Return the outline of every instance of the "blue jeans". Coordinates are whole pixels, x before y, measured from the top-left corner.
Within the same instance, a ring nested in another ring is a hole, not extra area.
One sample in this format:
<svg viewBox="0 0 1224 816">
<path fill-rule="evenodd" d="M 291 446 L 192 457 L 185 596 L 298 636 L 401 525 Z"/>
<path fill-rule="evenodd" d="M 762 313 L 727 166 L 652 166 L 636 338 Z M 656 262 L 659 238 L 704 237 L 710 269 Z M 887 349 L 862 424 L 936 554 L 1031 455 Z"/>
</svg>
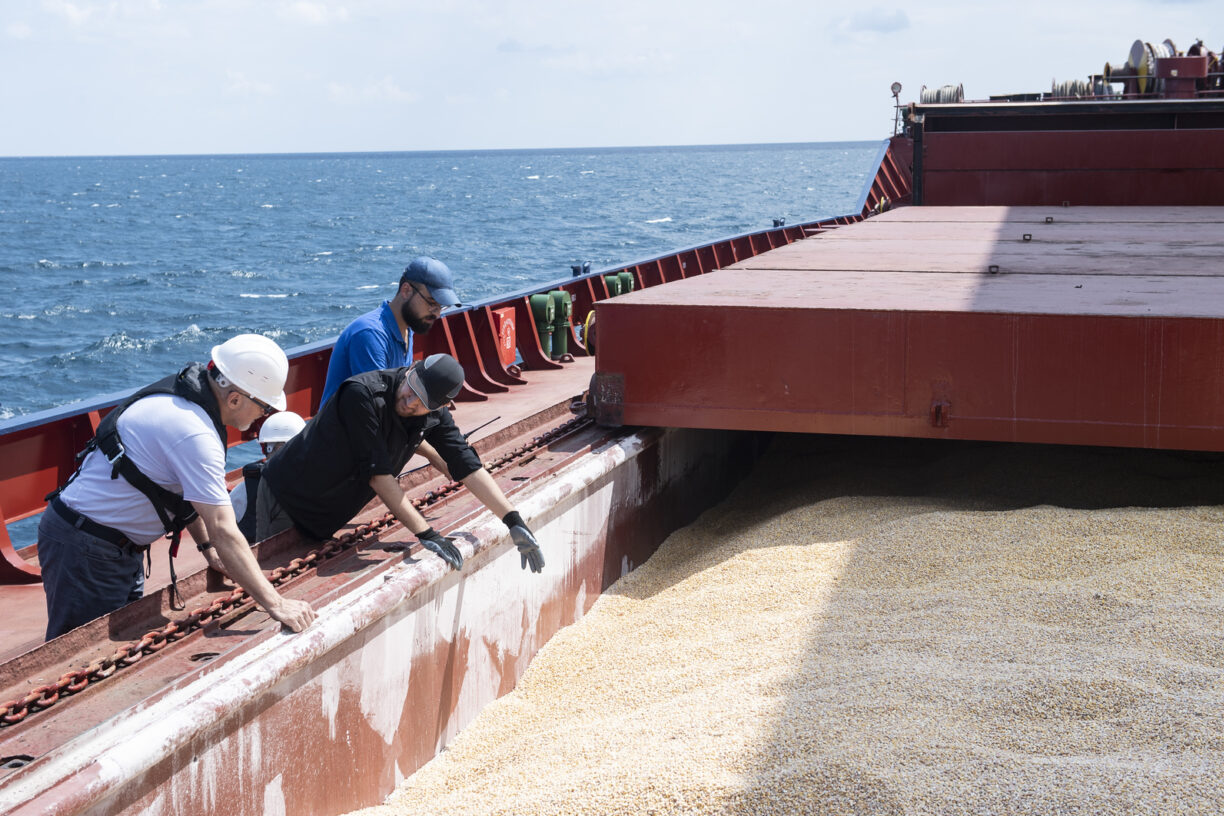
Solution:
<svg viewBox="0 0 1224 816">
<path fill-rule="evenodd" d="M 38 530 L 38 551 L 48 611 L 47 641 L 142 597 L 144 581 L 144 551 L 134 547 L 122 547 L 79 530 L 61 517 L 55 510 L 49 507 L 42 515 Z"/>
</svg>

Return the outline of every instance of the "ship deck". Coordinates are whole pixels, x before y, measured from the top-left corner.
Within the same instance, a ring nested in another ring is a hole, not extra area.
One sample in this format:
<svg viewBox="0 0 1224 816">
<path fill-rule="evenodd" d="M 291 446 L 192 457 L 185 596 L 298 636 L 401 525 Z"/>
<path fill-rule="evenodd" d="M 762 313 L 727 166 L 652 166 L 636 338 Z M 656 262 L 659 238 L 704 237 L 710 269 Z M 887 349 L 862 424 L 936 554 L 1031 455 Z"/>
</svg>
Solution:
<svg viewBox="0 0 1224 816">
<path fill-rule="evenodd" d="M 483 455 L 492 447 L 501 447 L 518 436 L 538 431 L 537 423 L 528 421 L 535 416 L 540 422 L 564 420 L 570 400 L 584 391 L 594 368 L 593 357 L 579 357 L 559 370 L 523 370 L 521 377 L 529 384 L 490 397 L 487 401 L 458 402 L 452 412 L 461 430 L 473 432 L 469 440 Z M 5 585 L 0 592 L 0 614 L 5 622 L 5 636 L 0 648 L 0 664 L 43 644 L 46 625 L 45 598 L 41 584 Z M 106 627 L 90 626 L 89 634 L 82 633 L 81 637 L 65 636 L 66 644 L 54 647 L 61 652 L 66 666 L 79 648 L 101 636 L 105 640 L 120 642 L 129 639 L 131 626 L 140 627 L 130 622 L 107 633 Z M 161 594 L 169 584 L 169 565 L 165 549 L 155 547 L 150 578 L 146 579 L 145 596 Z M 204 571 L 207 564 L 186 536 L 175 564 L 180 581 Z M 414 457 L 408 464 L 407 472 L 416 474 L 413 484 L 436 480 L 436 474 L 422 457 Z M 386 511 L 376 500 L 346 530 Z M 199 599 L 187 598 L 189 609 Z"/>
<path fill-rule="evenodd" d="M 791 431 L 1213 450 L 1224 450 L 1224 273 L 1217 260 L 1224 251 L 1224 207 L 906 207 L 813 236 L 715 272 L 599 304 L 598 392 L 604 421 L 634 425 Z"/>
</svg>

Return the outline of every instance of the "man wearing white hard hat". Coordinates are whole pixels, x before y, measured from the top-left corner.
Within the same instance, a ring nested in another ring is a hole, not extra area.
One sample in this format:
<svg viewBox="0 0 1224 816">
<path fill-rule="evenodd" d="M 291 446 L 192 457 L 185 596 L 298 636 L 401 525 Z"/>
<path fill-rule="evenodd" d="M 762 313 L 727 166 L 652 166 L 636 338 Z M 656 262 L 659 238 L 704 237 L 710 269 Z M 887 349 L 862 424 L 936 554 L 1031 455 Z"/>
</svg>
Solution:
<svg viewBox="0 0 1224 816">
<path fill-rule="evenodd" d="M 264 459 L 249 463 L 242 468 L 243 480 L 230 491 L 230 499 L 239 528 L 249 543 L 256 539 L 257 502 L 258 486 L 268 458 L 305 427 L 305 420 L 295 412 L 279 411 L 266 419 L 260 428 L 258 442 L 264 455 Z"/>
<path fill-rule="evenodd" d="M 175 550 L 182 531 L 186 528 L 212 567 L 225 572 L 276 619 L 298 632 L 314 621 L 315 613 L 307 602 L 282 597 L 266 579 L 238 528 L 225 485 L 226 426 L 245 431 L 259 418 L 285 407 L 284 387 L 289 361 L 276 342 L 258 335 L 243 333 L 213 348 L 209 365 L 195 363 L 125 399 L 103 419 L 78 471 L 50 499 L 39 525 L 39 553 L 48 612 L 48 640 L 142 597 L 145 565 L 151 545 L 168 534 Z"/>
</svg>

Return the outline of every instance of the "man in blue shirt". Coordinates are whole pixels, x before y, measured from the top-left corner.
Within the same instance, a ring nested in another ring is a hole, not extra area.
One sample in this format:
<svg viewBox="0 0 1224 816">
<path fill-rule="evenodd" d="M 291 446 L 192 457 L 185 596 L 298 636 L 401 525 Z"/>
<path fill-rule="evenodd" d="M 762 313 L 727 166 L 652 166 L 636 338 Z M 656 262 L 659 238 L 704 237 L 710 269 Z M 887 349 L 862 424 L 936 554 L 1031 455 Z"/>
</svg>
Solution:
<svg viewBox="0 0 1224 816">
<path fill-rule="evenodd" d="M 453 287 L 453 275 L 444 263 L 434 258 L 423 256 L 414 259 L 404 271 L 394 298 L 383 302 L 380 307 L 356 319 L 342 332 L 333 348 L 320 404 L 320 409 L 345 380 L 354 375 L 369 371 L 404 367 L 412 363 L 412 334 L 426 334 L 440 315 L 442 308 L 461 305 Z"/>
</svg>

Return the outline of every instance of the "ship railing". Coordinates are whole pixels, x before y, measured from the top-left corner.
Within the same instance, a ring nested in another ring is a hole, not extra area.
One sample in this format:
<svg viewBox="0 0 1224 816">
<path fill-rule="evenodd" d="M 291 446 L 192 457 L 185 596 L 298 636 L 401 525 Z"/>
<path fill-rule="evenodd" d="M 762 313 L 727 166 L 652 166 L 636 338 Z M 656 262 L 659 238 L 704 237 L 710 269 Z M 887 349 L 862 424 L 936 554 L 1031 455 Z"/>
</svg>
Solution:
<svg viewBox="0 0 1224 816">
<path fill-rule="evenodd" d="M 583 328 L 596 303 L 613 296 L 607 278 L 627 271 L 638 288 L 647 288 L 704 274 L 837 227 L 844 226 L 910 200 L 912 181 L 908 140 L 897 136 L 882 143 L 876 162 L 877 172 L 865 185 L 855 212 L 791 225 L 778 222 L 771 228 L 744 233 L 618 266 L 588 271 L 446 311 L 428 334 L 421 336 L 414 351 L 417 358 L 442 351 L 455 356 L 465 368 L 466 380 L 457 401 L 478 401 L 526 384 L 521 371 L 562 367 L 568 362 L 548 354 L 535 330 L 530 296 L 560 289 L 570 294 L 573 318 L 566 326 L 569 356 L 589 356 Z M 134 388 L 0 422 L 0 573 L 0 583 L 38 583 L 37 544 L 31 541 L 18 552 L 9 531 L 10 524 L 30 519 L 44 511 L 46 495 L 67 481 L 76 468 L 76 456 L 93 437 L 102 418 L 117 404 L 138 389 Z M 289 409 L 309 418 L 317 411 L 335 337 L 288 350 L 290 366 L 285 389 Z M 512 314 L 515 327 L 515 361 L 507 365 L 499 347 L 501 322 Z M 242 434 L 230 428 L 228 443 L 231 447 L 254 440 L 254 430 Z"/>
</svg>

